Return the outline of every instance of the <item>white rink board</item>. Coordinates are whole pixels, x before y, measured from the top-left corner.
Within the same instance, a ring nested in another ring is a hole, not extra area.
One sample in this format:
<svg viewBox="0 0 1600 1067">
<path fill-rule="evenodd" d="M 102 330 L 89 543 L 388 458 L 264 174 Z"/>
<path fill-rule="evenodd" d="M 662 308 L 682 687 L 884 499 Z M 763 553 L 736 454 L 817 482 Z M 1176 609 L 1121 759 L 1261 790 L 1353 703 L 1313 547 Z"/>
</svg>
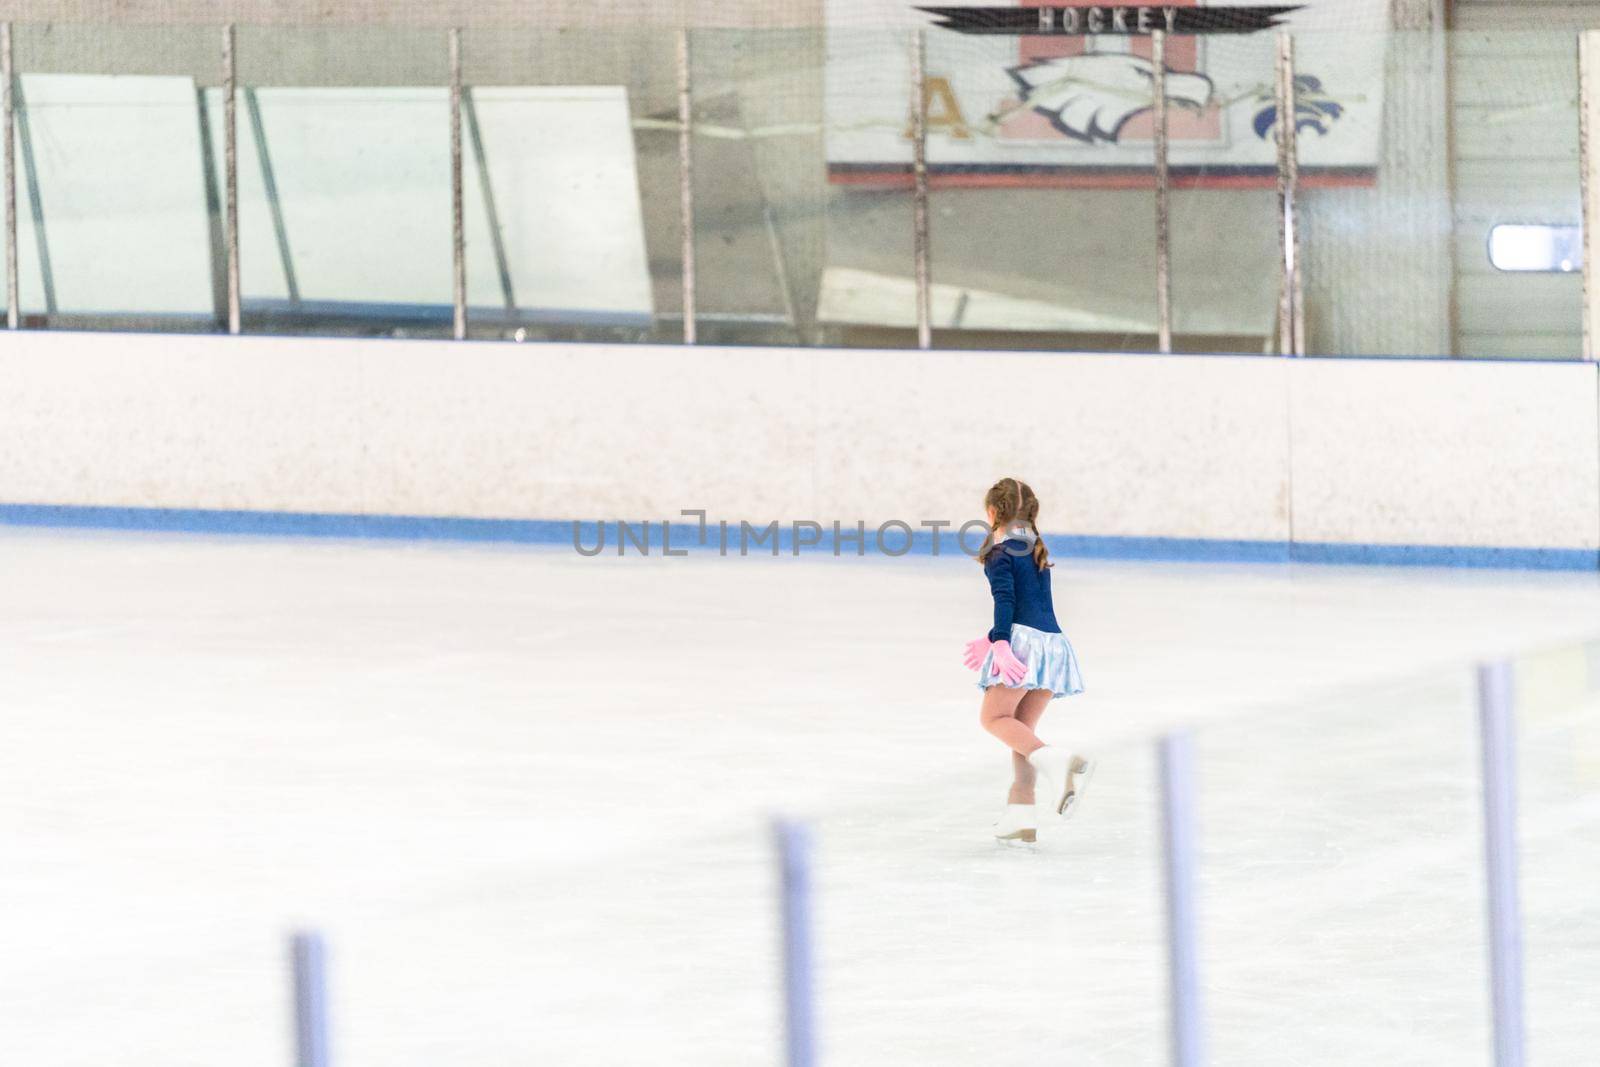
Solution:
<svg viewBox="0 0 1600 1067">
<path fill-rule="evenodd" d="M 1295 535 L 1300 540 L 1322 542 L 1473 544 L 1515 547 L 1593 547 L 1600 543 L 1600 437 L 1597 433 L 1596 369 L 1592 363 L 1314 360 L 1296 366 L 1292 379 Z"/>
<path fill-rule="evenodd" d="M 1014 472 L 1029 479 L 1046 503 L 1041 525 L 1054 534 L 1273 542 L 1303 542 L 1593 549 L 1600 543 L 1600 476 L 1594 367 L 1573 365 L 1022 353 L 859 351 L 23 333 L 0 344 L 0 503 L 568 520 L 676 518 L 682 508 L 704 508 L 713 520 L 966 521 L 988 483 Z"/>
</svg>

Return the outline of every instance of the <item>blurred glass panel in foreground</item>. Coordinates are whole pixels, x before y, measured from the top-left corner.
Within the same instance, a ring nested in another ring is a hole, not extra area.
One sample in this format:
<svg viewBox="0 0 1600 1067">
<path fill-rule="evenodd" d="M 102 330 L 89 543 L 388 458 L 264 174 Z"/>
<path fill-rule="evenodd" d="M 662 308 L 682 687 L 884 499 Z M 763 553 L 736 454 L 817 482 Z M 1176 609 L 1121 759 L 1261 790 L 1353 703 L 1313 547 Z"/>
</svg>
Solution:
<svg viewBox="0 0 1600 1067">
<path fill-rule="evenodd" d="M 1296 1063 L 1485 1063 L 1488 993 L 1479 761 L 1472 673 L 1465 665 L 1435 675 L 1383 684 L 1205 727 L 1199 734 L 1202 909 L 1208 1023 L 1218 1063 L 1269 1063 L 1276 1050 L 1294 1046 Z"/>
<path fill-rule="evenodd" d="M 1549 649 L 1519 657 L 1514 663 L 1518 822 L 1528 1041 L 1542 1063 L 1577 1063 L 1589 1061 L 1600 1038 L 1600 1017 L 1593 1011 L 1593 992 L 1600 984 L 1600 828 L 1600 644 L 1589 643 Z"/>
</svg>

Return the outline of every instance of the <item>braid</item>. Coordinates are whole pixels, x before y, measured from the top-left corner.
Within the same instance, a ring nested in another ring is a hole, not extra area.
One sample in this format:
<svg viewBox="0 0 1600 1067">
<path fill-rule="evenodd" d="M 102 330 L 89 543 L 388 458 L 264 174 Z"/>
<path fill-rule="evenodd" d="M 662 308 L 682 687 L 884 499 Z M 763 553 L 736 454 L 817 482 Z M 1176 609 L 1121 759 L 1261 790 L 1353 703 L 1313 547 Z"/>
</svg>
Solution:
<svg viewBox="0 0 1600 1067">
<path fill-rule="evenodd" d="M 1017 520 L 1025 521 L 1032 529 L 1035 539 L 1032 554 L 1037 567 L 1041 569 L 1050 566 L 1048 550 L 1038 535 L 1037 518 L 1039 511 L 1039 501 L 1031 488 L 1017 478 L 1005 478 L 994 484 L 986 494 L 984 500 L 985 508 L 994 508 L 997 527 L 1004 528 Z M 978 563 L 985 563 L 996 545 L 995 534 L 991 528 L 979 552 Z"/>
<path fill-rule="evenodd" d="M 1050 567 L 1048 550 L 1037 527 L 1037 518 L 1039 511 L 1039 500 L 1030 487 L 1019 484 L 1019 501 L 1025 493 L 1026 503 L 1019 508 L 1023 517 L 1027 521 L 1035 536 L 1032 555 L 1037 568 L 1041 570 Z"/>
</svg>

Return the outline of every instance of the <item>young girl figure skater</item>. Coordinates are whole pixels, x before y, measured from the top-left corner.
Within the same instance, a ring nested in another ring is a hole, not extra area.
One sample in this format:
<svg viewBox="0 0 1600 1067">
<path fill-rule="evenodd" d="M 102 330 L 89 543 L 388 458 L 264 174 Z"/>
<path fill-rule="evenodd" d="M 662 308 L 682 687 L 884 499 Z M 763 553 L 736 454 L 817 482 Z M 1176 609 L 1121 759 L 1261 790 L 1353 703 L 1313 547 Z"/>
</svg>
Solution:
<svg viewBox="0 0 1600 1067">
<path fill-rule="evenodd" d="M 966 646 L 965 666 L 977 669 L 983 694 L 980 716 L 982 726 L 1012 750 L 1013 779 L 1005 811 L 994 831 L 998 840 L 1036 841 L 1035 784 L 1038 779 L 1054 812 L 1070 816 L 1086 786 L 1094 765 L 1086 755 L 1042 742 L 1034 730 L 1051 699 L 1080 693 L 1084 686 L 1074 650 L 1057 623 L 1052 604 L 1048 551 L 1035 526 L 1040 504 L 1030 487 L 1014 478 L 1004 478 L 989 489 L 984 501 L 990 529 L 978 557 L 984 567 L 994 602 L 993 628 Z"/>
</svg>

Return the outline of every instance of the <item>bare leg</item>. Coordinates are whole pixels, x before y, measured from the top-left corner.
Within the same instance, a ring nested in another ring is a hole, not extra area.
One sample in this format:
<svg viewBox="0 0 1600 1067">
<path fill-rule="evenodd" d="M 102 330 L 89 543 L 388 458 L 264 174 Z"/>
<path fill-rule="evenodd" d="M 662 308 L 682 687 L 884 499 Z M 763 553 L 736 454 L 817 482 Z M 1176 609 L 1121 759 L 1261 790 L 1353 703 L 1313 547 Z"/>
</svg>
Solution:
<svg viewBox="0 0 1600 1067">
<path fill-rule="evenodd" d="M 1016 753 L 1025 757 L 1043 745 L 1030 727 L 1017 719 L 1016 713 L 1027 691 L 996 685 L 985 690 L 980 711 L 980 720 L 982 727 L 998 738 Z"/>
<path fill-rule="evenodd" d="M 1035 792 L 1036 772 L 1025 756 L 1014 750 L 1011 755 L 1014 779 L 1008 797 L 1008 803 L 1030 805 L 1035 802 Z M 1015 719 L 1030 730 L 1034 729 L 1051 700 L 1052 692 L 1048 690 L 1030 690 L 1024 695 L 1015 712 Z"/>
</svg>

